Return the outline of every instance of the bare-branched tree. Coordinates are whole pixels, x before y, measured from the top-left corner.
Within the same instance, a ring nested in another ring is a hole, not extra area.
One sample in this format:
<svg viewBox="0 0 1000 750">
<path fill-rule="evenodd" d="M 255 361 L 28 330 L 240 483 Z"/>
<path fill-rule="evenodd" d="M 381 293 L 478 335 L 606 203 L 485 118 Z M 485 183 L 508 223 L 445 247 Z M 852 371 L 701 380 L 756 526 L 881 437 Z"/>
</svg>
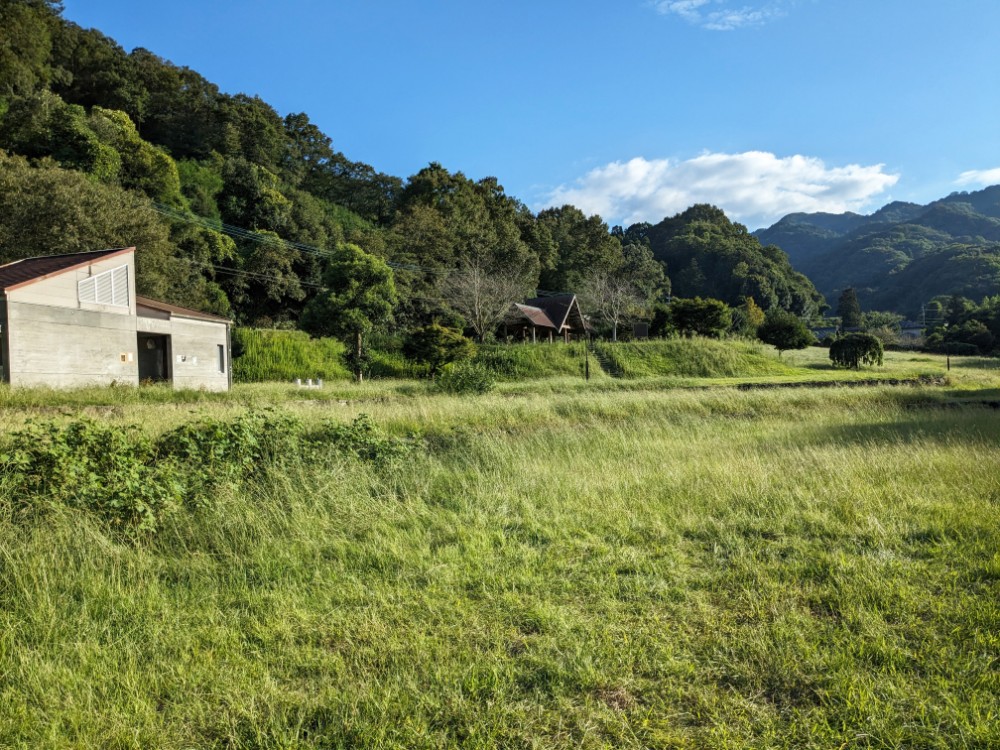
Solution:
<svg viewBox="0 0 1000 750">
<path fill-rule="evenodd" d="M 463 262 L 457 269 L 445 276 L 441 283 L 441 290 L 448 304 L 466 320 L 481 342 L 491 335 L 504 319 L 512 304 L 523 299 L 532 286 L 532 281 L 525 273 L 523 269 L 511 268 L 479 258 L 473 258 Z"/>
<path fill-rule="evenodd" d="M 643 296 L 640 289 L 634 282 L 620 274 L 603 271 L 598 271 L 583 281 L 579 294 L 583 309 L 600 317 L 612 325 L 612 340 L 616 342 L 618 326 L 636 314 L 643 303 Z"/>
</svg>

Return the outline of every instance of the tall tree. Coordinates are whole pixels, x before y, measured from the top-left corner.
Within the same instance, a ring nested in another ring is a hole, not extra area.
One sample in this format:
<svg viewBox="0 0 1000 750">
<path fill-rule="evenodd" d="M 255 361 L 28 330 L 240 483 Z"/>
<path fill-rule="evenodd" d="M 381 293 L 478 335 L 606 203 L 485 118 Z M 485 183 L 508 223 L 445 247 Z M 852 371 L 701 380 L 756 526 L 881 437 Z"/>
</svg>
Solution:
<svg viewBox="0 0 1000 750">
<path fill-rule="evenodd" d="M 446 275 L 441 283 L 445 299 L 467 322 L 481 342 L 491 336 L 503 320 L 512 304 L 523 298 L 532 285 L 532 279 L 525 274 L 523 269 L 498 264 L 490 265 L 481 257 L 474 257 L 463 261 L 456 270 Z"/>
<path fill-rule="evenodd" d="M 842 292 L 838 301 L 837 313 L 841 320 L 841 326 L 844 328 L 856 328 L 861 326 L 862 322 L 862 313 L 860 304 L 854 287 L 849 287 Z"/>
<path fill-rule="evenodd" d="M 52 48 L 52 30 L 56 23 L 57 14 L 61 11 L 61 3 L 44 0 L 0 0 L 0 96 L 21 95 L 31 94 L 47 84 L 51 77 L 50 56 Z"/>
<path fill-rule="evenodd" d="M 363 337 L 373 330 L 390 323 L 397 298 L 392 270 L 383 260 L 350 243 L 336 249 L 324 273 L 323 280 L 326 288 L 316 295 L 305 307 L 300 320 L 301 327 L 315 335 L 335 336 L 345 340 L 353 349 L 354 370 L 358 379 L 362 380 L 364 358 Z"/>
<path fill-rule="evenodd" d="M 618 272 L 598 271 L 581 281 L 579 297 L 584 310 L 594 313 L 604 321 L 610 324 L 612 329 L 612 340 L 617 341 L 618 326 L 638 313 L 643 303 L 643 297 L 639 286 L 626 275 Z"/>
<path fill-rule="evenodd" d="M 674 329 L 687 337 L 697 335 L 713 338 L 720 338 L 731 326 L 731 312 L 729 307 L 722 301 L 710 298 L 704 299 L 696 297 L 691 299 L 674 298 L 671 302 L 669 308 L 670 321 Z"/>
<path fill-rule="evenodd" d="M 566 292 L 574 290 L 587 276 L 601 271 L 612 272 L 620 266 L 622 259 L 621 242 L 610 233 L 607 226 L 599 216 L 588 217 L 575 206 L 566 205 L 542 211 L 538 216 L 538 221 L 550 235 L 557 249 L 556 254 L 542 271 L 539 283 L 542 288 L 552 291 Z"/>
</svg>

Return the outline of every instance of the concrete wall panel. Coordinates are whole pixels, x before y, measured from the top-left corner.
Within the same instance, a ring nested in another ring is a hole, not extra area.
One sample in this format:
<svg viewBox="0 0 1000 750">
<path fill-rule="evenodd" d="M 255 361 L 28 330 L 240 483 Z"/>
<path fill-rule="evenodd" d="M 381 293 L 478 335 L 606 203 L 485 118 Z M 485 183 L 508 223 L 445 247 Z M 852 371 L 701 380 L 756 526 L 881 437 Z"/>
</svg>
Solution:
<svg viewBox="0 0 1000 750">
<path fill-rule="evenodd" d="M 116 382 L 138 385 L 138 368 L 136 360 L 137 337 L 134 318 L 115 313 L 96 312 L 17 302 L 8 299 L 8 363 L 11 385 L 18 386 L 75 387 Z"/>
<path fill-rule="evenodd" d="M 175 317 L 171 321 L 171 346 L 173 381 L 176 388 L 185 388 L 224 391 L 229 389 L 229 361 L 227 325 Z M 220 363 L 220 345 L 224 362 Z"/>
</svg>

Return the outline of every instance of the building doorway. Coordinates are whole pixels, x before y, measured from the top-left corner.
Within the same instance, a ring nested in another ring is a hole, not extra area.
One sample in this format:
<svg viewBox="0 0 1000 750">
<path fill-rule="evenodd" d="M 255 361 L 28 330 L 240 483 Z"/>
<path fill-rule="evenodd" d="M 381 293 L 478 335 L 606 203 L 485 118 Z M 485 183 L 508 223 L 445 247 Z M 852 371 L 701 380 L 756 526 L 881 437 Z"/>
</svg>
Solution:
<svg viewBox="0 0 1000 750">
<path fill-rule="evenodd" d="M 140 383 L 145 382 L 162 382 L 171 380 L 170 361 L 170 336 L 159 334 L 140 334 L 138 336 L 138 374 Z"/>
</svg>

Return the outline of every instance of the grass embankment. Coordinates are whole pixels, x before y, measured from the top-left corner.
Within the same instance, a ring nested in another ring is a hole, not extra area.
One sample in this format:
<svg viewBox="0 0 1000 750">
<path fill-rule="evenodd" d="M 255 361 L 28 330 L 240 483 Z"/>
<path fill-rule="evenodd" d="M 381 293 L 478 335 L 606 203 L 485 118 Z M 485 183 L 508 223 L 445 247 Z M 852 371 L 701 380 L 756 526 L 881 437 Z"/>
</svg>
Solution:
<svg viewBox="0 0 1000 750">
<path fill-rule="evenodd" d="M 595 344 L 595 350 L 606 359 L 621 377 L 630 378 L 669 376 L 684 378 L 716 378 L 803 375 L 806 371 L 789 366 L 774 356 L 771 348 L 755 342 L 740 340 L 718 340 L 703 338 L 677 338 L 673 339 L 613 343 L 601 342 Z"/>
<path fill-rule="evenodd" d="M 25 517 L 22 497 L 5 497 L 0 523 L 0 745 L 16 747 L 313 748 L 346 747 L 993 747 L 1000 744 L 1000 554 L 998 420 L 991 409 L 934 409 L 939 390 L 873 388 L 847 391 L 626 391 L 463 398 L 414 395 L 340 407 L 335 416 L 346 423 L 364 409 L 388 435 L 422 434 L 405 456 L 326 454 L 321 462 L 304 461 L 295 452 L 262 477 L 223 480 L 211 499 L 168 516 L 155 534 L 131 542 L 92 513 L 42 504 Z M 147 429 L 167 405 L 135 406 Z"/>
<path fill-rule="evenodd" d="M 514 381 L 564 376 L 570 377 L 574 376 L 583 377 L 586 348 L 582 342 L 566 343 L 557 341 L 552 343 L 480 345 L 475 360 L 486 367 L 500 379 L 506 381 Z M 599 378 L 605 375 L 591 356 L 590 361 L 592 377 Z"/>
</svg>

